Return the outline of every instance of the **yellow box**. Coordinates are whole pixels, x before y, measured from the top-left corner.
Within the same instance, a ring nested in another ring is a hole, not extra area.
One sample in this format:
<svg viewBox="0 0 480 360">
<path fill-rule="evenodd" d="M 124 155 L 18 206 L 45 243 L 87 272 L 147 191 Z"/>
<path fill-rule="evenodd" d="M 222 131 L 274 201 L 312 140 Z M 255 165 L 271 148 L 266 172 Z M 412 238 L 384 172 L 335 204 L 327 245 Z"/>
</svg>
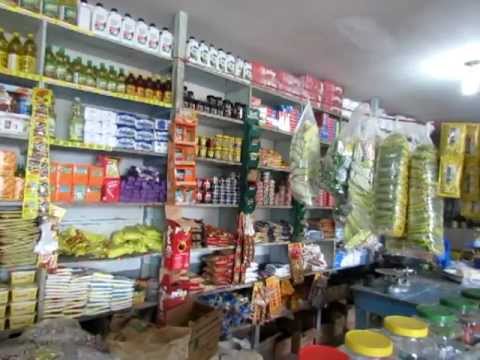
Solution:
<svg viewBox="0 0 480 360">
<path fill-rule="evenodd" d="M 461 198 L 464 200 L 475 201 L 480 200 L 480 169 L 478 165 L 478 160 L 469 158 L 464 160 L 462 180 Z"/>
<path fill-rule="evenodd" d="M 0 304 L 6 304 L 8 301 L 9 290 L 8 287 L 1 284 L 0 285 Z"/>
<path fill-rule="evenodd" d="M 36 300 L 38 288 L 36 285 L 20 285 L 11 288 L 11 301 L 14 302 L 18 302 L 31 301 Z"/>
<path fill-rule="evenodd" d="M 12 329 L 20 329 L 25 328 L 34 324 L 35 320 L 35 314 L 31 315 L 15 316 L 10 316 L 9 319 L 9 328 Z"/>
<path fill-rule="evenodd" d="M 27 301 L 25 302 L 14 302 L 10 303 L 10 313 L 9 311 L 10 316 L 14 316 L 14 317 L 18 316 L 29 315 L 35 314 L 36 308 L 36 301 Z"/>
<path fill-rule="evenodd" d="M 461 185 L 463 166 L 463 156 L 442 155 L 440 158 L 439 175 L 439 180 L 438 184 L 439 188 L 438 195 L 443 197 L 452 198 L 460 198 L 462 183 Z"/>
<path fill-rule="evenodd" d="M 11 286 L 12 285 L 35 284 L 35 273 L 37 273 L 33 270 L 30 271 L 15 271 L 11 272 L 10 279 Z"/>
<path fill-rule="evenodd" d="M 5 318 L 0 318 L 0 331 L 1 331 L 5 330 L 5 326 L 6 322 Z"/>
</svg>

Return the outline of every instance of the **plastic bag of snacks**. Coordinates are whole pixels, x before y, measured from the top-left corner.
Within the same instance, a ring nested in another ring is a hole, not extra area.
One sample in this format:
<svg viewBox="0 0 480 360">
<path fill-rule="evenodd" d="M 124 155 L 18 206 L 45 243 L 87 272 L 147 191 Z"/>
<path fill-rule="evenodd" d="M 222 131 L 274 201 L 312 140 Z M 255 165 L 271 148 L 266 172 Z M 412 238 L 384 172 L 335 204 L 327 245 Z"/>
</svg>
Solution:
<svg viewBox="0 0 480 360">
<path fill-rule="evenodd" d="M 461 192 L 461 183 L 463 168 L 463 155 L 443 155 L 442 153 L 440 160 L 439 179 L 438 183 L 439 188 L 438 193 L 440 196 L 452 198 L 460 198 Z"/>
<path fill-rule="evenodd" d="M 411 246 L 427 250 L 437 255 L 442 254 L 444 250 L 443 233 L 443 200 L 437 196 L 437 152 L 430 138 L 430 128 L 427 124 L 422 144 L 417 145 L 411 156 L 409 178 L 409 185 L 408 224 L 407 239 Z"/>
<path fill-rule="evenodd" d="M 348 198 L 349 212 L 345 224 L 345 245 L 347 249 L 353 249 L 375 237 L 372 231 L 372 213 L 374 193 L 373 192 L 373 183 L 375 168 L 376 141 L 377 131 L 377 118 L 371 116 L 361 120 L 360 133 L 355 135 L 357 140 L 354 146 L 353 154 L 348 183 Z M 361 105 L 363 113 L 364 105 Z"/>
<path fill-rule="evenodd" d="M 441 137 L 440 152 L 443 156 L 448 154 L 453 155 L 457 154 L 463 156 L 465 152 L 466 128 L 466 123 L 442 123 L 441 132 Z"/>
<path fill-rule="evenodd" d="M 408 171 L 410 150 L 409 149 L 409 144 L 405 136 L 397 132 L 394 132 L 383 140 L 378 149 L 378 153 L 374 181 L 374 224 L 376 232 L 383 235 L 395 237 L 400 237 L 404 234 L 406 221 L 408 193 Z"/>
<path fill-rule="evenodd" d="M 14 152 L 5 150 L 0 150 L 0 175 L 5 176 L 13 176 L 15 172 L 16 168 L 16 155 Z"/>
<path fill-rule="evenodd" d="M 480 125 L 476 124 L 466 124 L 465 147 L 465 159 L 468 160 L 479 159 L 480 155 Z"/>
<path fill-rule="evenodd" d="M 293 136 L 290 152 L 291 185 L 293 196 L 296 200 L 308 206 L 312 206 L 312 198 L 314 193 L 314 189 L 317 187 L 316 180 L 319 176 L 320 172 L 320 159 L 321 157 L 319 131 L 310 102 L 305 109 Z"/>
<path fill-rule="evenodd" d="M 478 160 L 473 158 L 465 158 L 464 163 L 462 181 L 461 196 L 462 200 L 474 201 L 480 198 L 480 169 L 478 166 Z"/>
</svg>

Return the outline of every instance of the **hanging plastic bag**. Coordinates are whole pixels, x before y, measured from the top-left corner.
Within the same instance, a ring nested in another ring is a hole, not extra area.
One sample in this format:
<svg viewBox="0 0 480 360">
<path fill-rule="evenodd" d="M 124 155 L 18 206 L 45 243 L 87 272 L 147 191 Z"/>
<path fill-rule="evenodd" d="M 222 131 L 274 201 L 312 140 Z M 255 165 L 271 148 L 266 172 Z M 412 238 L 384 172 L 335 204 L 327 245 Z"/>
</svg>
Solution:
<svg viewBox="0 0 480 360">
<path fill-rule="evenodd" d="M 361 125 L 370 115 L 370 106 L 365 103 L 358 106 L 353 113 L 348 123 L 341 123 L 342 127 L 340 132 L 333 143 L 329 148 L 326 155 L 322 161 L 321 182 L 320 187 L 330 192 L 335 197 L 336 201 L 337 207 L 341 208 L 347 202 L 349 172 L 354 151 L 354 146 L 358 139 Z"/>
<path fill-rule="evenodd" d="M 410 163 L 409 186 L 408 223 L 407 239 L 409 243 L 409 247 L 414 247 L 426 250 L 436 255 L 442 254 L 444 250 L 443 231 L 443 199 L 437 196 L 437 187 L 438 169 L 437 162 L 438 158 L 436 149 L 430 138 L 431 127 L 427 124 L 424 128 L 423 138 L 417 138 L 418 144 L 412 154 Z"/>
<path fill-rule="evenodd" d="M 375 170 L 375 163 L 377 127 L 377 119 L 371 116 L 362 120 L 361 126 L 357 129 L 361 132 L 353 135 L 357 140 L 354 147 L 348 183 L 348 214 L 345 225 L 345 247 L 348 249 L 353 249 L 376 240 L 376 236 L 372 230 L 373 226 L 372 215 L 374 195 L 373 188 L 373 182 Z M 366 108 L 362 105 L 362 111 Z"/>
<path fill-rule="evenodd" d="M 395 237 L 400 237 L 404 234 L 405 230 L 407 210 L 408 190 L 408 179 L 409 157 L 410 153 L 409 144 L 405 136 L 397 130 L 393 133 L 386 137 L 379 146 L 374 181 L 374 223 L 375 229 L 378 234 Z"/>
<path fill-rule="evenodd" d="M 320 161 L 321 157 L 319 131 L 310 102 L 308 103 L 302 115 L 293 137 L 290 149 L 290 156 L 291 184 L 293 197 L 298 201 L 308 206 L 312 206 L 312 198 L 314 194 L 312 190 L 314 179 L 318 178 L 320 173 Z"/>
</svg>

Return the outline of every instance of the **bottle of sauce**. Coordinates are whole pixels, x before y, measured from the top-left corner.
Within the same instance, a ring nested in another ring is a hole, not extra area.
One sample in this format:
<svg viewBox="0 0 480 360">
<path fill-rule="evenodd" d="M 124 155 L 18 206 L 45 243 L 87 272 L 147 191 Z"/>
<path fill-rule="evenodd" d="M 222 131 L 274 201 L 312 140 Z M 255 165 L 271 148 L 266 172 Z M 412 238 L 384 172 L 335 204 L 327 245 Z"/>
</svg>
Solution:
<svg viewBox="0 0 480 360">
<path fill-rule="evenodd" d="M 95 87 L 96 85 L 96 76 L 95 69 L 91 60 L 89 60 L 87 61 L 86 72 L 86 85 L 91 87 Z"/>
<path fill-rule="evenodd" d="M 107 32 L 110 38 L 111 38 L 116 40 L 120 38 L 121 29 L 122 23 L 122 17 L 118 12 L 117 8 L 112 8 L 108 16 L 107 23 Z"/>
<path fill-rule="evenodd" d="M 219 49 L 218 52 L 218 71 L 222 72 L 226 72 L 226 60 L 227 56 L 223 49 Z"/>
<path fill-rule="evenodd" d="M 21 67 L 21 71 L 32 74 L 37 72 L 36 65 L 36 56 L 37 50 L 33 35 L 34 34 L 28 34 L 25 42 L 23 46 L 20 61 Z"/>
<path fill-rule="evenodd" d="M 104 63 L 101 63 L 100 66 L 99 70 L 97 72 L 96 83 L 96 87 L 100 89 L 107 90 L 108 85 L 108 72 L 106 68 Z"/>
<path fill-rule="evenodd" d="M 145 97 L 145 88 L 146 86 L 145 81 L 142 76 L 143 75 L 139 75 L 135 82 L 136 90 L 136 95 L 140 97 Z"/>
<path fill-rule="evenodd" d="M 121 40 L 126 43 L 129 44 L 133 44 L 135 37 L 135 33 L 136 23 L 133 19 L 130 14 L 126 13 L 122 21 L 121 34 Z"/>
<path fill-rule="evenodd" d="M 116 92 L 117 86 L 117 74 L 115 70 L 114 66 L 110 66 L 109 69 L 107 85 L 107 90 L 112 92 Z"/>
<path fill-rule="evenodd" d="M 104 8 L 102 3 L 97 3 L 93 11 L 92 20 L 92 30 L 96 33 L 102 35 L 106 35 L 108 34 L 107 29 L 107 25 L 109 12 Z"/>
<path fill-rule="evenodd" d="M 154 98 L 158 101 L 160 102 L 163 101 L 163 86 L 162 81 L 160 77 L 157 77 L 156 81 L 155 79 L 155 91 Z"/>
<path fill-rule="evenodd" d="M 163 90 L 164 88 L 163 95 L 163 101 L 168 104 L 171 104 L 172 102 L 172 81 L 170 77 L 168 76 L 163 83 Z"/>
<path fill-rule="evenodd" d="M 148 47 L 148 26 L 147 26 L 142 18 L 139 18 L 136 24 L 135 37 L 135 45 L 136 45 L 142 48 L 147 49 Z"/>
<path fill-rule="evenodd" d="M 160 32 L 157 28 L 153 22 L 149 26 L 148 46 L 148 50 L 155 52 L 159 52 L 160 40 Z"/>
<path fill-rule="evenodd" d="M 196 39 L 192 36 L 188 40 L 187 44 L 186 55 L 188 61 L 192 63 L 199 63 L 199 45 Z"/>
<path fill-rule="evenodd" d="M 126 87 L 126 93 L 133 96 L 136 95 L 136 80 L 133 74 L 131 73 L 130 72 L 126 79 L 125 83 Z"/>
<path fill-rule="evenodd" d="M 161 32 L 160 39 L 160 53 L 165 56 L 168 57 L 172 57 L 173 41 L 173 35 L 169 30 L 167 27 L 163 27 Z"/>
<path fill-rule="evenodd" d="M 120 68 L 118 79 L 116 87 L 116 92 L 123 94 L 127 93 L 126 92 L 126 76 L 123 68 Z"/>
<path fill-rule="evenodd" d="M 64 48 L 60 48 L 57 52 L 56 57 L 57 61 L 56 76 L 57 79 L 65 81 L 66 77 L 67 68 L 66 67 L 66 59 L 65 50 Z"/>
<path fill-rule="evenodd" d="M 14 71 L 19 71 L 20 69 L 20 57 L 22 45 L 20 40 L 19 33 L 15 32 L 8 46 L 8 61 L 7 66 L 9 70 Z"/>
<path fill-rule="evenodd" d="M 66 70 L 65 75 L 65 81 L 69 82 L 73 82 L 73 72 L 71 60 L 69 56 L 65 56 L 65 66 Z"/>
<path fill-rule="evenodd" d="M 52 78 L 56 78 L 57 76 L 57 62 L 51 46 L 47 46 L 46 50 L 45 61 L 45 67 L 44 72 L 45 76 Z"/>
<path fill-rule="evenodd" d="M 217 70 L 218 68 L 218 54 L 217 49 L 212 45 L 214 44 L 210 44 L 209 49 L 209 65 L 212 69 Z"/>
<path fill-rule="evenodd" d="M 148 77 L 146 81 L 145 92 L 145 94 L 146 98 L 150 99 L 154 99 L 155 91 L 155 84 L 151 77 Z"/>
<path fill-rule="evenodd" d="M 4 68 L 8 68 L 8 42 L 4 34 L 4 29 L 0 27 L 0 66 Z"/>
<path fill-rule="evenodd" d="M 202 40 L 200 43 L 199 49 L 200 55 L 200 63 L 205 66 L 208 66 L 209 64 L 209 51 L 210 49 L 208 45 Z"/>
</svg>

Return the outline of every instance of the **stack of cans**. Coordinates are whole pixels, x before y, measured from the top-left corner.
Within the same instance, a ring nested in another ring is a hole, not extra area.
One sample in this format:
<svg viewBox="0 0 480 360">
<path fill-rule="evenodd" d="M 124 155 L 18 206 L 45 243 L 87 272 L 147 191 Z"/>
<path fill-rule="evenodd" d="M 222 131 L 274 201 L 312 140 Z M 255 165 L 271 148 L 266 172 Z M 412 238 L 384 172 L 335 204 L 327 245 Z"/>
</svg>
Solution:
<svg viewBox="0 0 480 360">
<path fill-rule="evenodd" d="M 237 205 L 239 202 L 239 179 L 237 174 L 232 173 L 227 177 L 219 177 L 215 176 L 211 178 L 202 179 L 197 181 L 197 203 L 208 203 L 230 205 Z"/>
</svg>

